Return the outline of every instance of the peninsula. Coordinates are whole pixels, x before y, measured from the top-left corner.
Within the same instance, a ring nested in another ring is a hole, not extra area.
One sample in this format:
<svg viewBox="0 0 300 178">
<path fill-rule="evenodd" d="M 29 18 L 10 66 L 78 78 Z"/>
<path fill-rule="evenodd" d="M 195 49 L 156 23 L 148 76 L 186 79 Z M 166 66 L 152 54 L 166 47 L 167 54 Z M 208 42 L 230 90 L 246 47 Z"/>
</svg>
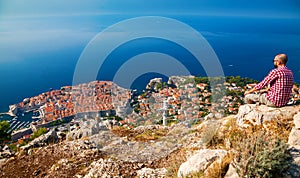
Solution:
<svg viewBox="0 0 300 178">
<path fill-rule="evenodd" d="M 10 106 L 9 114 L 14 115 L 21 115 L 25 113 L 31 112 L 35 113 L 33 117 L 35 120 L 31 122 L 30 127 L 12 133 L 13 140 L 17 140 L 32 132 L 42 127 L 49 127 L 74 120 L 88 119 L 89 118 L 106 120 L 108 118 L 113 120 L 117 120 L 119 125 L 126 125 L 129 127 L 141 124 L 162 124 L 164 117 L 168 124 L 188 121 L 191 122 L 207 118 L 221 118 L 226 115 L 237 113 L 239 106 L 243 104 L 243 94 L 245 90 L 254 87 L 256 81 L 248 78 L 234 77 L 226 77 L 224 85 L 218 84 L 212 89 L 210 85 L 210 80 L 206 77 L 182 76 L 174 76 L 169 78 L 169 82 L 163 82 L 161 78 L 152 79 L 147 86 L 144 92 L 138 93 L 134 90 L 125 89 L 110 81 L 95 81 L 75 86 L 66 86 L 62 87 L 58 90 L 52 90 L 30 98 L 26 98 L 21 102 Z M 296 102 L 300 99 L 299 90 L 299 86 L 295 85 L 291 102 Z M 213 101 L 214 98 L 218 98 L 217 102 Z"/>
</svg>

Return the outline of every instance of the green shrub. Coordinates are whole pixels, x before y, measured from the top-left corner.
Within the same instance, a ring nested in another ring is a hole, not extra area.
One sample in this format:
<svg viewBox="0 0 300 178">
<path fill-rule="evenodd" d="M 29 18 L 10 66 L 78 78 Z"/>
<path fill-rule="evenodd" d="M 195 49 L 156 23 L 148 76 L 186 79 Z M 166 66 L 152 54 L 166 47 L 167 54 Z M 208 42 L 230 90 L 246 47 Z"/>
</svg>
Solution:
<svg viewBox="0 0 300 178">
<path fill-rule="evenodd" d="M 263 178 L 272 177 L 282 177 L 282 173 L 289 167 L 290 155 L 287 150 L 288 146 L 285 142 L 280 139 L 272 138 L 271 136 L 261 132 L 261 133 L 253 135 L 244 139 L 244 140 L 239 143 L 236 149 L 237 153 L 236 157 L 235 162 L 237 166 L 238 173 L 240 176 L 255 177 L 265 177 Z"/>
<path fill-rule="evenodd" d="M 10 135 L 11 134 L 7 133 L 10 127 L 9 123 L 6 121 L 1 121 L 0 124 L 0 145 L 3 144 L 4 141 L 6 141 L 10 140 Z"/>
<path fill-rule="evenodd" d="M 46 133 L 47 133 L 47 129 L 42 127 L 43 128 L 40 128 L 33 133 L 30 138 L 30 140 L 33 140 L 38 137 Z"/>
<path fill-rule="evenodd" d="M 286 142 L 286 134 L 283 134 L 287 128 L 283 128 L 279 127 L 280 123 L 276 124 L 272 123 L 272 128 L 266 129 L 260 126 L 251 126 L 247 128 L 240 128 L 236 123 L 234 119 L 230 119 L 222 127 L 217 127 L 212 124 L 203 130 L 201 135 L 203 143 L 210 148 L 219 149 L 228 149 L 233 150 L 233 164 L 236 168 L 240 177 L 283 177 L 283 173 L 289 168 L 291 157 Z"/>
<path fill-rule="evenodd" d="M 16 152 L 17 151 L 18 151 L 16 144 L 10 144 L 8 145 L 10 149 Z"/>
</svg>

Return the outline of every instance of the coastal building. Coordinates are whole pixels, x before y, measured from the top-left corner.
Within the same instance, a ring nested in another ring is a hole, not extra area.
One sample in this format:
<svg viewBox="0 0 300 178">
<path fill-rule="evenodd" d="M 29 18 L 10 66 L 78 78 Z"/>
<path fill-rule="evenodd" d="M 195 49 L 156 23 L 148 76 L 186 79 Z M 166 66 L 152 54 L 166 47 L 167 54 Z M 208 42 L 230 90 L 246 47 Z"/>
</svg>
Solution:
<svg viewBox="0 0 300 178">
<path fill-rule="evenodd" d="M 116 108 L 119 106 L 126 106 L 126 104 L 131 97 L 131 92 L 118 86 L 112 82 L 108 81 L 94 81 L 86 84 L 82 84 L 75 86 L 65 86 L 58 90 L 52 90 L 38 95 L 33 97 L 24 99 L 23 101 L 15 105 L 11 105 L 9 111 L 12 115 L 16 115 L 31 111 L 38 112 L 38 116 L 34 116 L 40 120 L 36 122 L 35 121 L 34 125 L 46 125 L 54 122 L 58 120 L 62 120 L 66 118 L 75 117 L 98 117 L 96 116 L 105 117 L 112 116 L 116 115 Z"/>
</svg>

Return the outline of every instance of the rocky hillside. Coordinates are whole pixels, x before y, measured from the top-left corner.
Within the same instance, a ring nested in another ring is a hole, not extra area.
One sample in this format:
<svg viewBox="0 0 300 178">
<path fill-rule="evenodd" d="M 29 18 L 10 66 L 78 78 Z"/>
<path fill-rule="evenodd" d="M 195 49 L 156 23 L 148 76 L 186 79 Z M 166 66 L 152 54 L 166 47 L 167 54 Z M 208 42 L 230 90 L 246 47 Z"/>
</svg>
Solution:
<svg viewBox="0 0 300 178">
<path fill-rule="evenodd" d="M 86 122 L 76 129 L 68 133 L 64 140 L 60 140 L 59 134 L 54 130 L 30 142 L 27 146 L 19 147 L 17 152 L 13 152 L 7 147 L 1 148 L 0 157 L 0 177 L 7 177 L 125 177 L 233 177 L 279 177 L 300 177 L 300 157 L 300 106 L 289 106 L 281 108 L 270 108 L 265 106 L 249 105 L 244 105 L 239 108 L 239 113 L 222 119 L 216 119 L 212 118 L 194 123 L 182 123 L 167 127 L 157 125 L 141 126 L 131 129 L 119 126 L 103 127 L 103 123 L 92 121 Z"/>
</svg>

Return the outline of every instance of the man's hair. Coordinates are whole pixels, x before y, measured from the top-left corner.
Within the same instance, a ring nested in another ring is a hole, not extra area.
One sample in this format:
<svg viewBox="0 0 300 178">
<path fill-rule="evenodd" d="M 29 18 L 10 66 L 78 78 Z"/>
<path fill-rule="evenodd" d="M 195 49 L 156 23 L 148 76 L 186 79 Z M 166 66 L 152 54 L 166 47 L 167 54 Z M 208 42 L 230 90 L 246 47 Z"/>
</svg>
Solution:
<svg viewBox="0 0 300 178">
<path fill-rule="evenodd" d="M 279 54 L 277 55 L 276 55 L 278 59 L 279 59 L 281 63 L 285 65 L 288 61 L 288 58 L 286 54 Z"/>
</svg>

